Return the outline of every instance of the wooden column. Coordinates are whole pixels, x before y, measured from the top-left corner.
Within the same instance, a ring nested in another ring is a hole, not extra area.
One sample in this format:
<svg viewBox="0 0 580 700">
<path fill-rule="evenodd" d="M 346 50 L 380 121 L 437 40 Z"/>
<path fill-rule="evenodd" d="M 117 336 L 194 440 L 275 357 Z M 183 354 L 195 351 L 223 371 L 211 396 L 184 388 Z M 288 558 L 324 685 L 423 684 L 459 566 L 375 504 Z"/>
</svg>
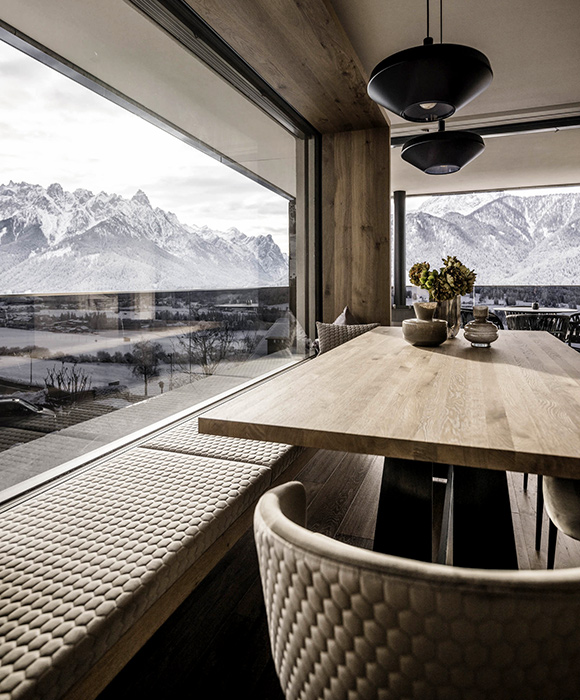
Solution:
<svg viewBox="0 0 580 700">
<path fill-rule="evenodd" d="M 390 253 L 389 249 L 390 227 L 390 127 L 383 127 L 322 135 L 322 222 L 323 322 L 332 322 L 347 304 L 360 322 L 378 322 L 385 326 L 390 324 L 391 297 L 390 290 Z"/>
</svg>

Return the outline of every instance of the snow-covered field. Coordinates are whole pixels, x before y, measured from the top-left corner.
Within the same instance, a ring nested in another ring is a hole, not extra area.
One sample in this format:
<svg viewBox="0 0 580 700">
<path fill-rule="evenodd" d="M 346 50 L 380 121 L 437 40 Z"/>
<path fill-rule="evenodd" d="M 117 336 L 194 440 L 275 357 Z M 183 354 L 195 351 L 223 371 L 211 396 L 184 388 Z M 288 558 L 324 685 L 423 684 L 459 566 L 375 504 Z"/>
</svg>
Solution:
<svg viewBox="0 0 580 700">
<path fill-rule="evenodd" d="M 54 353 L 58 352 L 76 354 L 87 353 L 94 354 L 100 350 L 112 353 L 119 351 L 124 353 L 132 351 L 135 344 L 144 341 L 160 342 L 166 350 L 171 351 L 172 342 L 178 335 L 188 332 L 189 328 L 185 325 L 174 329 L 144 330 L 132 331 L 108 330 L 91 333 L 58 333 L 47 331 L 28 330 L 9 328 L 0 328 L 0 346 L 13 347 L 25 347 L 31 345 L 47 348 Z"/>
<path fill-rule="evenodd" d="M 37 347 L 46 348 L 53 354 L 60 353 L 76 355 L 85 354 L 95 355 L 100 351 L 105 351 L 111 354 L 132 352 L 136 344 L 143 341 L 158 342 L 167 353 L 184 352 L 177 341 L 178 336 L 188 332 L 189 328 L 182 326 L 174 329 L 144 330 L 131 332 L 126 335 L 121 331 L 101 331 L 97 333 L 64 333 L 6 328 L 0 328 L 0 346 L 21 348 L 33 345 Z M 0 379 L 21 383 L 38 385 L 42 386 L 49 370 L 62 367 L 59 359 L 38 359 L 25 356 L 12 356 L 0 355 Z M 139 394 L 144 393 L 144 380 L 134 375 L 129 365 L 111 362 L 93 362 L 91 363 L 80 363 L 76 366 L 90 376 L 92 388 L 105 386 L 114 382 L 127 386 L 132 393 Z M 148 383 L 148 395 L 151 396 L 169 390 L 170 386 L 177 386 L 189 381 L 189 376 L 177 366 L 172 367 L 168 364 L 159 364 L 160 376 L 151 378 Z M 236 343 L 240 342 L 244 335 L 241 330 L 234 333 Z M 191 372 L 200 372 L 200 368 L 193 364 Z M 73 366 L 69 363 L 65 363 L 68 368 Z M 159 383 L 163 381 L 163 389 Z"/>
<path fill-rule="evenodd" d="M 30 382 L 32 369 L 32 385 L 44 385 L 44 380 L 47 376 L 47 371 L 61 367 L 61 363 L 55 360 L 38 360 L 25 357 L 18 357 L 0 356 L 0 378 L 26 384 Z M 90 376 L 92 380 L 91 387 L 106 386 L 111 382 L 119 381 L 120 384 L 138 388 L 142 386 L 143 381 L 133 375 L 130 367 L 126 365 L 113 363 L 84 363 L 76 365 Z M 69 362 L 65 364 L 68 368 L 72 367 Z"/>
<path fill-rule="evenodd" d="M 25 347 L 30 345 L 46 348 L 53 354 L 60 353 L 78 355 L 83 353 L 94 355 L 101 350 L 113 354 L 118 351 L 122 353 L 132 352 L 136 343 L 147 340 L 161 343 L 166 351 L 171 352 L 176 337 L 173 331 L 140 331 L 124 336 L 121 331 L 102 331 L 94 334 L 58 333 L 7 328 L 0 328 L 0 346 L 15 347 Z M 42 360 L 28 357 L 0 356 L 0 378 L 19 382 L 43 385 L 48 371 L 61 366 L 61 362 L 55 359 Z M 83 363 L 76 365 L 91 377 L 92 387 L 105 386 L 113 382 L 117 382 L 128 387 L 132 393 L 144 393 L 144 379 L 135 376 L 128 364 L 108 363 Z M 159 381 L 164 381 L 164 391 L 169 387 L 171 370 L 165 365 L 160 365 L 160 376 L 151 379 L 148 388 L 148 395 L 160 393 Z M 179 332 L 183 333 L 186 329 L 180 328 Z"/>
</svg>

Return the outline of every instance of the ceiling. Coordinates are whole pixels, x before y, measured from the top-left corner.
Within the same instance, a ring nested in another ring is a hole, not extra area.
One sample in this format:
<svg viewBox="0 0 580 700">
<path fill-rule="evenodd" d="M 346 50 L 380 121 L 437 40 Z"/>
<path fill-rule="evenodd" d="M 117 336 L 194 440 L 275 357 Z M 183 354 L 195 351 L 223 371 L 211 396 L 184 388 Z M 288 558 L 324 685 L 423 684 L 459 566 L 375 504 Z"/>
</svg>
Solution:
<svg viewBox="0 0 580 700">
<path fill-rule="evenodd" d="M 380 109 L 366 94 L 366 81 L 375 65 L 392 53 L 421 44 L 426 32 L 426 0 L 283 0 L 250 0 L 228 3 L 221 0 L 185 0 L 223 39 L 308 121 L 323 134 L 380 127 L 389 119 L 394 139 L 436 129 L 436 125 L 416 125 Z M 580 0 L 443 0 L 443 41 L 468 45 L 484 52 L 491 62 L 495 77 L 488 89 L 447 121 L 447 129 L 488 127 L 571 116 L 580 119 Z M 580 127 L 531 133 L 485 137 L 485 153 L 456 174 L 437 176 L 424 174 L 400 158 L 400 147 L 392 148 L 391 188 L 413 194 L 424 194 L 559 185 L 580 185 Z M 79 32 L 70 30 L 76 17 L 86 12 L 102 14 L 115 30 L 124 1 L 110 0 L 112 11 L 88 0 L 4 0 L 0 19 L 66 56 L 97 77 L 102 53 L 90 46 L 99 39 L 90 34 L 95 22 L 78 17 Z M 431 36 L 439 41 L 439 0 L 430 0 Z M 52 47 L 45 35 L 53 28 L 62 35 L 62 42 Z M 87 53 L 85 64 L 76 56 L 76 50 Z M 165 54 L 159 66 L 170 73 Z M 178 65 L 172 76 L 188 75 Z M 177 0 L 163 0 L 163 4 L 178 5 Z M 132 63 L 127 59 L 127 70 L 130 74 Z"/>
<path fill-rule="evenodd" d="M 495 75 L 488 89 L 446 122 L 446 130 L 480 127 L 573 116 L 580 118 L 580 2 L 576 0 L 443 0 L 443 42 L 469 45 L 480 50 L 488 57 Z M 485 137 L 486 151 L 457 174 L 442 176 L 426 175 L 400 159 L 400 148 L 392 148 L 392 188 L 410 194 L 480 190 L 553 185 L 580 184 L 580 128 L 534 133 Z M 426 0 L 329 0 L 359 59 L 366 79 L 376 64 L 393 53 L 421 43 L 426 34 Z M 437 125 L 416 125 L 388 112 L 393 137 L 415 135 L 425 130 L 436 131 Z M 431 36 L 439 42 L 440 6 L 439 0 L 430 0 Z"/>
</svg>

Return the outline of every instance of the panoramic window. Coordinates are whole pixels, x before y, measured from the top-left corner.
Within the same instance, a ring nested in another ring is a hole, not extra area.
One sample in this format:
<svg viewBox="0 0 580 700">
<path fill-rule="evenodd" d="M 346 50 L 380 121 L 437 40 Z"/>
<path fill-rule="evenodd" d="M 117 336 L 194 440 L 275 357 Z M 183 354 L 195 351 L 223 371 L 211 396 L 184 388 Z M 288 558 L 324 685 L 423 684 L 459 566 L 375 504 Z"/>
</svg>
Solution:
<svg viewBox="0 0 580 700">
<path fill-rule="evenodd" d="M 7 44 L 0 42 L 0 83 L 4 94 L 0 138 L 3 168 L 0 180 L 0 415 L 2 489 L 35 475 L 34 457 L 43 454 L 42 470 L 63 463 L 304 356 L 308 342 L 296 319 L 290 292 L 290 256 L 295 234 L 295 197 L 220 157 L 212 157 Z M 30 444 L 55 432 L 58 442 Z M 82 432 L 71 427 L 85 421 Z"/>
<path fill-rule="evenodd" d="M 475 290 L 463 303 L 482 303 L 494 307 L 538 304 L 548 307 L 580 308 L 580 292 L 576 272 L 580 263 L 580 187 L 561 187 L 557 188 L 486 192 L 406 198 L 406 273 L 415 262 L 426 261 L 433 267 L 441 268 L 443 256 L 454 255 L 477 274 Z M 407 303 L 411 303 L 412 296 L 424 292 L 407 286 Z"/>
</svg>

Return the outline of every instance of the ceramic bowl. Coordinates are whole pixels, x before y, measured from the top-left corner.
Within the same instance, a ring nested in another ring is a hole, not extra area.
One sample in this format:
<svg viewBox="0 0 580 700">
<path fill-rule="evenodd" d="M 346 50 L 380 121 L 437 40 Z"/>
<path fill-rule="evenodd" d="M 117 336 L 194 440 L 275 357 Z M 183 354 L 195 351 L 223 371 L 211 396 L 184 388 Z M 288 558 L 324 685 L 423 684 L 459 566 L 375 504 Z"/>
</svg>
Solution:
<svg viewBox="0 0 580 700">
<path fill-rule="evenodd" d="M 425 321 L 418 319 L 407 319 L 402 322 L 403 335 L 406 341 L 415 346 L 437 346 L 447 340 L 447 322 L 442 319 L 436 319 L 432 321 Z"/>
</svg>

